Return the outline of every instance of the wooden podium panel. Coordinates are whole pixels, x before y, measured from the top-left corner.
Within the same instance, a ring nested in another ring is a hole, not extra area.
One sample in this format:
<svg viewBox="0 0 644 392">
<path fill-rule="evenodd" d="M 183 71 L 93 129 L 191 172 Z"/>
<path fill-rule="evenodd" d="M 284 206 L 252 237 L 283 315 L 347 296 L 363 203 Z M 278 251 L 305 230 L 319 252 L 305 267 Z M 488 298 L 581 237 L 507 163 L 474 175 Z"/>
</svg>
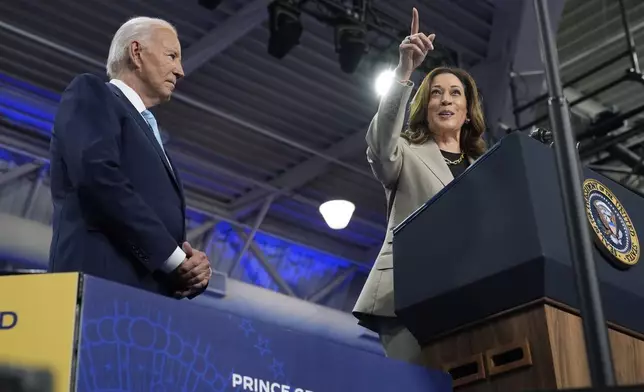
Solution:
<svg viewBox="0 0 644 392">
<path fill-rule="evenodd" d="M 561 389 L 590 386 L 590 380 L 583 336 L 581 319 L 574 310 L 550 301 L 540 301 L 534 304 L 493 316 L 479 323 L 461 328 L 438 337 L 424 348 L 425 366 L 444 369 L 452 374 L 455 389 L 466 392 L 501 391 L 531 389 Z M 609 336 L 618 385 L 644 384 L 644 337 L 609 323 Z"/>
</svg>

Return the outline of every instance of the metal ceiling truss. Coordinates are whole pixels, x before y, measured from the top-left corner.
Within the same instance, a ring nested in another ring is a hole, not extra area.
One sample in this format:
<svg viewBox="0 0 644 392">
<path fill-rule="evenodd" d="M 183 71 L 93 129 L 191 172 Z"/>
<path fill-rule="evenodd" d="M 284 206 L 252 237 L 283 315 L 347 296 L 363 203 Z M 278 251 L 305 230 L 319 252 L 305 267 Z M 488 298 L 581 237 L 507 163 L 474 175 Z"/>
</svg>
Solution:
<svg viewBox="0 0 644 392">
<path fill-rule="evenodd" d="M 0 174 L 0 187 L 8 184 L 18 179 L 35 172 L 44 166 L 42 162 L 33 162 L 18 166 L 11 169 L 4 173 Z"/>
<path fill-rule="evenodd" d="M 330 162 L 362 175 L 367 176 L 371 179 L 371 174 L 362 169 L 346 163 L 340 160 L 322 153 L 301 143 L 281 135 L 277 131 L 268 129 L 236 116 L 226 111 L 205 103 L 194 98 L 176 91 L 173 95 L 173 99 L 179 101 L 240 126 L 304 152 L 317 156 Z M 27 31 L 4 21 L 0 20 L 0 27 L 22 37 L 36 42 L 51 49 L 55 50 L 100 69 L 104 71 L 105 65 L 103 62 L 90 57 L 78 51 Z M 232 40 L 228 42 L 232 45 Z M 186 60 L 190 61 L 190 57 Z"/>
<path fill-rule="evenodd" d="M 287 195 L 294 189 L 302 186 L 328 171 L 329 162 L 319 157 L 312 157 L 288 170 L 270 181 L 269 185 L 274 188 L 272 192 L 277 196 Z M 339 158 L 346 156 L 351 156 L 361 152 L 366 151 L 365 146 L 365 139 L 364 128 L 362 127 L 349 136 L 327 148 L 323 153 Z M 252 211 L 260 205 L 263 199 L 267 194 L 265 189 L 255 189 L 241 197 L 232 204 L 232 211 L 235 216 L 243 216 Z M 369 172 L 369 178 L 373 180 L 373 175 Z M 378 228 L 382 228 L 382 225 L 377 225 Z"/>
<path fill-rule="evenodd" d="M 184 63 L 187 73 L 193 72 L 213 57 L 225 50 L 237 40 L 262 23 L 267 17 L 266 7 L 272 0 L 254 0 L 228 19 L 208 33 L 201 39 L 185 50 Z M 339 159 L 342 155 L 335 156 L 331 155 L 341 147 L 349 145 L 348 154 L 354 153 L 364 142 L 358 132 L 323 152 L 319 152 L 293 140 L 284 137 L 273 131 L 264 128 L 177 92 L 173 95 L 175 99 L 232 122 L 305 152 L 312 154 L 314 158 L 306 162 L 314 167 L 319 168 L 316 176 L 305 177 L 305 181 L 294 181 L 303 185 L 326 171 L 330 162 L 372 179 L 372 173 L 345 163 Z M 0 20 L 0 27 L 92 65 L 99 68 L 104 68 L 104 64 L 73 49 L 36 35 Z M 391 23 L 383 22 L 392 18 L 372 7 L 367 8 L 375 21 L 367 23 L 371 28 L 395 40 L 403 39 L 404 35 L 400 28 Z M 251 211 L 261 203 L 264 192 L 255 191 L 234 204 L 235 215 L 239 214 L 244 204 L 252 200 Z M 323 0 L 325 6 L 336 11 L 346 10 L 345 6 L 334 1 Z M 272 189 L 273 194 L 291 196 L 287 190 Z M 379 228 L 383 225 L 368 221 L 361 221 L 372 227 Z M 295 197 L 298 201 L 313 205 L 310 200 Z M 256 186 L 265 187 L 255 182 Z M 220 167 L 219 171 L 226 170 Z M 322 159 L 322 164 L 317 164 Z"/>
<path fill-rule="evenodd" d="M 343 273 L 338 275 L 330 282 L 322 287 L 317 291 L 305 298 L 307 301 L 317 303 L 321 302 L 337 289 L 350 280 L 357 271 L 356 267 L 352 266 L 344 271 Z"/>
<path fill-rule="evenodd" d="M 255 258 L 275 283 L 281 292 L 287 295 L 297 297 L 296 293 L 282 277 L 259 247 L 253 241 L 257 228 L 263 219 L 273 198 L 269 197 L 258 216 L 252 231 L 249 235 L 237 227 L 233 228 L 235 232 L 244 242 L 243 248 L 238 251 L 236 258 L 228 272 L 229 276 L 247 251 L 251 252 Z M 28 162 L 10 169 L 0 177 L 2 187 L 22 179 L 35 172 L 39 174 L 33 179 L 22 209 L 22 217 L 29 219 L 37 197 L 41 191 L 42 186 L 48 172 L 46 164 Z M 318 290 L 305 299 L 311 302 L 319 302 L 325 299 L 340 287 L 360 269 L 356 266 L 350 266 L 328 283 L 321 286 Z M 205 251 L 208 244 L 213 241 L 214 229 L 210 221 L 189 232 L 188 241 L 196 242 L 198 236 L 202 236 L 201 247 Z"/>
<path fill-rule="evenodd" d="M 639 143 L 633 144 L 634 137 L 642 135 L 642 124 L 637 123 L 628 129 L 622 130 L 610 135 L 600 134 L 605 136 L 597 138 L 585 139 L 586 143 L 581 145 L 579 149 L 580 160 L 585 161 L 590 169 L 607 174 L 618 174 L 627 175 L 616 180 L 628 189 L 643 197 L 644 193 L 629 183 L 629 180 L 635 176 L 640 177 L 644 172 L 644 157 L 631 150 L 631 146 L 638 146 Z M 587 99 L 588 104 L 580 113 L 590 118 L 596 118 L 599 114 L 608 112 L 610 110 L 598 102 L 591 99 Z M 602 165 L 592 164 L 593 161 L 599 160 L 598 154 L 606 151 L 608 157 L 613 157 L 630 167 L 619 167 L 607 165 Z M 580 94 L 573 89 L 569 88 L 569 93 L 574 96 Z M 630 145 L 626 144 L 625 141 L 631 141 Z M 618 128 L 627 128 L 618 126 Z"/>
<path fill-rule="evenodd" d="M 368 47 L 384 53 L 393 49 L 397 50 L 398 45 L 408 33 L 408 26 L 400 23 L 399 19 L 392 15 L 386 3 L 381 3 L 377 8 L 370 0 L 353 1 L 360 4 L 355 7 L 364 9 L 354 15 L 355 23 L 367 32 L 374 32 L 379 36 L 389 40 L 388 44 L 382 46 L 373 40 L 368 43 Z M 451 22 L 447 19 L 431 17 L 432 13 L 427 12 L 423 15 L 431 15 L 427 18 L 439 34 L 450 29 L 451 34 L 441 34 L 441 42 L 435 43 L 435 51 L 429 57 L 439 58 L 445 55 L 454 60 L 458 58 L 460 53 L 467 53 L 472 59 L 480 60 L 485 57 L 485 53 L 480 51 L 486 48 L 487 42 L 475 33 L 460 26 L 447 25 Z M 352 13 L 352 8 L 347 6 L 344 2 L 337 0 L 304 0 L 299 2 L 299 10 L 324 24 L 335 26 Z M 459 10 L 463 14 L 463 9 L 458 5 L 446 2 L 445 6 L 455 11 Z M 418 70 L 426 72 L 437 64 L 424 63 Z M 460 42 L 467 42 L 472 44 L 464 45 Z M 293 2 L 288 0 L 282 0 L 286 3 Z M 485 23 L 474 18 L 479 23 Z"/>
<path fill-rule="evenodd" d="M 640 30 L 644 29 L 644 21 L 630 27 L 630 23 L 627 23 L 629 27 L 627 30 L 623 28 L 621 32 L 612 36 L 609 38 L 596 43 L 592 48 L 576 55 L 564 61 L 560 64 L 560 68 L 564 70 L 585 59 L 598 51 L 602 51 L 607 49 L 625 39 L 629 39 L 626 32 L 632 36 L 632 35 Z M 624 23 L 624 14 L 621 12 L 622 24 Z M 620 12 L 623 8 L 623 3 L 620 1 Z M 587 1 L 586 5 L 592 5 L 592 1 Z M 628 11 L 631 12 L 635 12 L 635 8 Z"/>
<path fill-rule="evenodd" d="M 267 19 L 268 15 L 266 8 L 273 0 L 254 0 L 247 4 L 240 10 L 206 34 L 198 41 L 194 43 L 183 52 L 183 58 L 182 63 L 185 74 L 187 75 L 195 71 L 203 65 L 219 54 L 224 51 L 238 40 L 260 25 Z"/>
<path fill-rule="evenodd" d="M 303 186 L 328 171 L 329 161 L 316 156 L 296 166 L 270 181 L 270 184 L 278 189 L 272 192 L 268 192 L 264 189 L 255 189 L 236 200 L 232 206 L 232 212 L 235 217 L 242 218 L 256 210 L 268 193 L 277 196 L 288 195 L 290 191 Z M 397 49 L 398 42 L 404 38 L 407 33 L 390 14 L 375 8 L 372 2 L 366 2 L 365 6 L 367 11 L 363 21 L 366 27 L 391 40 Z M 299 2 L 302 11 L 327 24 L 335 23 L 338 13 L 346 13 L 346 5 L 334 0 L 312 0 Z M 324 155 L 339 158 L 361 153 L 364 149 L 364 132 L 365 126 L 323 151 Z M 378 224 L 356 217 L 355 219 L 377 229 L 384 229 L 383 224 Z M 472 56 L 480 60 L 484 57 L 484 53 L 474 53 L 467 49 L 459 48 L 468 52 Z M 478 43 L 476 46 L 479 50 L 487 47 L 487 42 L 483 42 L 483 46 L 479 45 L 481 39 L 477 35 L 476 39 Z M 446 38 L 449 46 L 459 46 Z M 423 67 L 430 68 L 436 65 L 427 63 Z M 463 12 L 461 7 L 450 3 L 450 7 L 457 7 Z M 420 69 L 419 72 L 424 72 L 429 69 Z M 368 176 L 373 179 L 372 174 L 367 172 Z M 318 5 L 316 9 L 312 8 L 313 4 Z M 387 51 L 387 47 L 378 49 Z M 480 21 L 479 20 L 479 25 L 487 22 Z"/>
<path fill-rule="evenodd" d="M 624 147 L 621 143 L 629 137 L 638 133 L 639 129 L 628 130 L 614 135 L 608 134 L 623 127 L 626 120 L 644 112 L 644 104 L 624 113 L 615 113 L 592 99 L 596 96 L 624 82 L 636 82 L 644 86 L 644 76 L 641 71 L 635 45 L 623 1 L 619 1 L 623 33 L 618 36 L 626 41 L 627 49 L 617 55 L 605 60 L 596 66 L 567 82 L 562 85 L 566 90 L 568 99 L 572 98 L 569 106 L 578 110 L 585 111 L 589 118 L 594 119 L 589 128 L 577 133 L 577 138 L 581 141 L 580 152 L 582 159 L 606 150 L 621 153 L 622 158 L 625 158 Z M 625 58 L 629 60 L 630 66 L 621 77 L 583 94 L 574 89 L 575 85 Z M 548 115 L 543 115 L 526 124 L 520 124 L 519 114 L 543 102 L 547 97 L 546 93 L 522 105 L 518 104 L 515 92 L 514 79 L 519 75 L 513 75 L 511 92 L 514 109 L 516 128 L 508 130 L 508 132 L 523 131 L 542 123 L 548 119 Z M 601 108 L 603 116 L 597 116 L 601 113 L 588 113 L 588 107 Z M 581 107 L 585 103 L 587 107 Z"/>
<path fill-rule="evenodd" d="M 337 241 L 327 236 L 311 233 L 303 234 L 288 230 L 282 225 L 278 225 L 273 222 L 265 222 L 259 230 L 275 237 L 286 241 L 315 249 L 323 253 L 343 258 L 359 267 L 362 271 L 366 271 L 372 259 L 365 258 L 364 250 Z M 47 146 L 34 147 L 38 144 L 21 143 L 29 148 L 23 150 L 20 145 L 18 148 L 9 135 L 12 131 L 10 125 L 3 125 L 0 120 L 0 147 L 23 157 L 33 159 L 34 161 L 20 166 L 0 176 L 0 185 L 36 172 L 49 163 Z M 198 227 L 191 230 L 187 233 L 187 239 L 194 242 L 207 233 L 219 221 L 225 221 L 241 229 L 253 230 L 254 226 L 245 223 L 235 218 L 221 206 L 217 206 L 211 201 L 205 201 L 197 199 L 187 189 L 186 193 L 187 201 L 187 209 L 209 217 L 208 221 Z M 333 248 L 334 252 L 328 250 Z"/>
<path fill-rule="evenodd" d="M 234 202 L 232 211 L 209 201 L 200 200 L 187 191 L 189 208 L 213 218 L 187 233 L 189 241 L 203 240 L 207 242 L 212 237 L 214 225 L 221 220 L 231 223 L 241 238 L 245 238 L 244 245 L 237 257 L 237 263 L 249 249 L 284 293 L 294 295 L 292 290 L 266 260 L 252 239 L 260 227 L 271 235 L 308 246 L 322 244 L 314 247 L 326 253 L 331 249 L 335 250 L 334 255 L 348 259 L 356 264 L 317 292 L 308 297 L 312 300 L 322 300 L 343 283 L 357 271 L 365 272 L 367 268 L 366 262 L 371 262 L 371 248 L 367 251 L 343 244 L 326 236 L 307 233 L 300 235 L 288 233 L 265 216 L 270 206 L 277 197 L 287 196 L 301 203 L 317 207 L 317 202 L 293 193 L 294 189 L 302 186 L 326 172 L 331 164 L 339 166 L 373 180 L 372 174 L 368 171 L 344 162 L 340 158 L 360 152 L 364 149 L 364 130 L 361 129 L 323 151 L 318 151 L 281 135 L 275 131 L 250 122 L 177 91 L 173 97 L 177 100 L 311 155 L 309 159 L 267 183 L 247 178 L 240 178 L 257 188 Z M 187 74 L 193 72 L 265 21 L 267 17 L 266 7 L 272 0 L 253 0 L 184 51 L 184 67 Z M 38 161 L 21 166 L 8 177 L 4 174 L 0 179 L 0 183 L 40 170 L 23 212 L 28 215 L 33 207 L 33 201 L 43 180 L 46 152 L 34 153 L 38 148 L 29 145 L 23 152 L 24 141 L 2 138 L 1 142 L 16 151 L 25 153 Z M 64 54 L 99 69 L 104 69 L 103 63 L 78 51 L 0 20 L 0 27 L 24 38 Z M 371 30 L 391 39 L 396 44 L 407 34 L 407 26 L 397 26 L 397 20 L 389 16 L 389 12 L 379 10 L 367 5 L 369 17 L 364 15 L 366 23 Z M 485 56 L 485 45 L 481 46 L 481 37 L 468 30 L 461 33 L 469 36 L 464 46 L 450 39 L 448 34 L 444 34 L 444 42 L 453 49 L 479 60 Z M 259 207 L 263 207 L 256 216 L 252 225 L 240 220 Z M 340 11 L 337 2 L 330 0 L 318 0 L 328 8 Z M 216 167 L 214 171 L 236 178 L 242 177 L 222 167 Z M 382 224 L 356 217 L 360 222 L 375 228 L 384 229 Z M 467 10 L 459 5 L 443 2 L 447 5 L 467 15 Z M 485 25 L 484 21 L 473 21 L 480 25 Z M 242 229 L 251 231 L 247 235 Z"/>
<path fill-rule="evenodd" d="M 293 147 L 310 153 L 319 160 L 328 164 L 336 164 L 373 180 L 372 174 L 365 170 L 346 163 L 332 155 L 330 151 L 320 152 L 284 137 L 274 131 L 266 129 L 213 107 L 177 92 L 172 97 L 212 114 L 217 115 L 237 124 Z M 104 64 L 73 49 L 54 42 L 46 38 L 38 36 L 0 20 L 0 27 L 33 41 L 82 61 L 97 68 L 104 69 Z M 325 247 L 312 245 L 319 250 L 329 254 L 329 249 L 338 250 L 337 255 L 358 263 L 370 261 L 361 259 L 363 251 L 341 243 L 330 239 L 322 241 L 332 245 Z M 209 203 L 207 208 L 194 207 L 197 210 L 209 214 L 216 219 L 222 219 L 234 224 L 241 224 L 243 228 L 249 226 L 238 220 L 232 215 Z M 287 192 L 283 194 L 310 205 L 318 203 L 309 199 L 293 195 Z M 380 227 L 380 224 L 356 217 L 359 220 L 373 227 Z M 221 172 L 226 171 L 231 175 L 239 178 L 239 175 L 224 168 L 217 168 Z M 265 187 L 266 183 L 246 179 L 255 185 Z M 268 185 L 271 192 L 282 192 L 279 188 Z M 323 235 L 309 234 L 307 238 L 327 237 Z M 278 236 L 292 241 L 291 236 L 282 234 Z M 311 247 L 311 241 L 296 241 Z M 225 45 L 219 44 L 219 48 L 223 50 Z M 228 45 L 234 40 L 228 39 Z M 14 143 L 8 143 L 9 147 Z M 256 10 L 258 8 L 250 8 Z"/>
<path fill-rule="evenodd" d="M 237 234 L 245 243 L 244 248 L 239 254 L 237 261 L 244 255 L 241 253 L 248 249 L 253 253 L 255 257 L 279 288 L 281 292 L 290 296 L 297 297 L 297 296 L 293 290 L 289 285 L 281 276 L 268 260 L 268 259 L 257 245 L 252 241 L 254 240 L 244 232 L 238 228 L 234 229 Z"/>
</svg>

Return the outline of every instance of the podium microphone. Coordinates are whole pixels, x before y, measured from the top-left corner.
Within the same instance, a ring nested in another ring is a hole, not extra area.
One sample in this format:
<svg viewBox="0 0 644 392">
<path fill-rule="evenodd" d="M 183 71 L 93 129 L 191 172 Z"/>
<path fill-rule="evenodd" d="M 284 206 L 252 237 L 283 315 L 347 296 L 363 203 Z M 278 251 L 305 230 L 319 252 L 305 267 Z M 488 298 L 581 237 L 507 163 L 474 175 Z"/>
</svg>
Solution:
<svg viewBox="0 0 644 392">
<path fill-rule="evenodd" d="M 529 133 L 530 137 L 542 143 L 547 145 L 552 146 L 554 142 L 554 139 L 552 131 L 548 129 L 539 127 L 534 127 Z"/>
<path fill-rule="evenodd" d="M 554 145 L 554 138 L 552 130 L 546 128 L 538 127 L 534 127 L 529 133 L 529 137 L 530 137 L 538 141 L 551 147 Z M 575 147 L 579 149 L 580 142 L 576 142 Z"/>
</svg>

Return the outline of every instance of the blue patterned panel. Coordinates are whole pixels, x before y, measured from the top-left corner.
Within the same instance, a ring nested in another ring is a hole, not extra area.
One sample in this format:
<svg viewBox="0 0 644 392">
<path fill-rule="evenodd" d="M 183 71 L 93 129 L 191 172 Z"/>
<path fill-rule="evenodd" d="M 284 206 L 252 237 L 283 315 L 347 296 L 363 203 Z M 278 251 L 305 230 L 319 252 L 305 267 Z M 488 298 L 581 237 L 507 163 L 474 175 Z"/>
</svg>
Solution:
<svg viewBox="0 0 644 392">
<path fill-rule="evenodd" d="M 159 296 L 95 278 L 86 276 L 83 289 L 80 342 L 76 372 L 78 392 L 138 392 L 261 391 L 264 386 L 280 385 L 274 391 L 302 392 L 397 391 L 416 392 L 451 392 L 451 380 L 448 375 L 384 358 L 378 355 L 252 320 L 213 310 L 186 300 L 179 301 Z"/>
</svg>

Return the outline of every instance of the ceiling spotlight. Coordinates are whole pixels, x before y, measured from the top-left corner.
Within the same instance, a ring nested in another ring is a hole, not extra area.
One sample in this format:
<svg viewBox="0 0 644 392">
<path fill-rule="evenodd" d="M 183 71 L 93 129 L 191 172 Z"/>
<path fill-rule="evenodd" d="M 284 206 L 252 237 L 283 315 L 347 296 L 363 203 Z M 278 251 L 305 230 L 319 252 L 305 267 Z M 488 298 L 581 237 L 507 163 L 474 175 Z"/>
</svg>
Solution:
<svg viewBox="0 0 644 392">
<path fill-rule="evenodd" d="M 331 229 L 338 230 L 346 228 L 355 210 L 355 205 L 349 201 L 345 200 L 330 200 L 320 205 L 319 210 L 325 221 Z"/>
<path fill-rule="evenodd" d="M 390 88 L 394 80 L 395 74 L 395 70 L 386 70 L 382 72 L 377 78 L 375 82 L 375 89 L 378 96 L 381 96 L 386 94 Z"/>
<path fill-rule="evenodd" d="M 359 65 L 363 55 L 368 51 L 368 46 L 366 40 L 366 30 L 364 26 L 356 21 L 351 21 L 348 23 L 338 23 L 335 27 L 335 47 L 336 51 L 339 55 L 339 61 L 341 69 L 346 73 L 354 73 Z"/>
<path fill-rule="evenodd" d="M 268 45 L 268 53 L 276 58 L 281 59 L 296 46 L 298 45 L 301 35 L 303 29 L 300 20 L 300 11 L 291 1 L 285 0 L 278 0 L 273 2 L 268 6 L 269 16 L 269 27 L 270 33 Z"/>
</svg>

